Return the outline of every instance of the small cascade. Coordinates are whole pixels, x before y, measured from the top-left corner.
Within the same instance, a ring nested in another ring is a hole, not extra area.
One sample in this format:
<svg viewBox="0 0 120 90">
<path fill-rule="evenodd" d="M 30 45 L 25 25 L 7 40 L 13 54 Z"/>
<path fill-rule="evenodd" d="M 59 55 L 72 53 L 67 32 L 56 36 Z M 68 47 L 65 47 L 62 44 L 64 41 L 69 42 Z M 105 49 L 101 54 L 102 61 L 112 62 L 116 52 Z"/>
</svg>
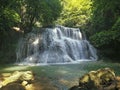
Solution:
<svg viewBox="0 0 120 90">
<path fill-rule="evenodd" d="M 20 39 L 17 50 L 16 54 L 17 56 L 17 63 L 28 64 L 52 64 L 57 63 L 55 64 L 62 63 L 71 63 L 80 61 L 91 60 L 97 60 L 97 57 L 95 48 L 85 39 L 83 39 L 82 34 L 79 28 L 70 28 L 62 26 L 57 26 L 54 28 L 46 28 L 38 30 L 34 30 L 26 35 L 25 37 Z M 40 32 L 41 31 L 43 32 Z"/>
</svg>

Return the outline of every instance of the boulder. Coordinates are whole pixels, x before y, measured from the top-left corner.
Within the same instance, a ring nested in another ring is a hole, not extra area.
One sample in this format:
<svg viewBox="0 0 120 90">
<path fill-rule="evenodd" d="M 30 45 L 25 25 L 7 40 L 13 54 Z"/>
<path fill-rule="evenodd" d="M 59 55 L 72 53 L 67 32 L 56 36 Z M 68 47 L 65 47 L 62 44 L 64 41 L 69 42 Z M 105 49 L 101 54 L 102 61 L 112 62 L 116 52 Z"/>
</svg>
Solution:
<svg viewBox="0 0 120 90">
<path fill-rule="evenodd" d="M 25 85 L 30 83 L 32 83 L 30 82 L 34 80 L 34 75 L 32 71 L 16 71 L 14 72 L 10 75 L 10 76 L 6 78 L 2 81 L 1 80 L 0 87 L 0 88 L 8 85 L 9 83 L 10 85 L 11 87 L 11 83 L 16 83 Z M 3 78 L 4 78 L 4 77 L 3 76 Z M 27 84 L 25 84 L 25 83 L 26 83 Z"/>
<path fill-rule="evenodd" d="M 99 69 L 95 71 L 91 71 L 87 73 L 81 77 L 79 79 L 79 85 L 71 87 L 69 90 L 120 90 L 120 77 L 116 77 L 113 69 L 109 68 L 102 68 L 104 69 Z"/>
</svg>

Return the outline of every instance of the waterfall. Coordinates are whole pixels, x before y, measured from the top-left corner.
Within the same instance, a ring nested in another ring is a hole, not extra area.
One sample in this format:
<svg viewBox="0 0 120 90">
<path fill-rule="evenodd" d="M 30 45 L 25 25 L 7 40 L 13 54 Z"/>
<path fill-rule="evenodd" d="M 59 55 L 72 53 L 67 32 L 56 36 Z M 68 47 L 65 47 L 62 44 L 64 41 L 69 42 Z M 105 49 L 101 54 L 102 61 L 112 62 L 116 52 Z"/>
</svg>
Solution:
<svg viewBox="0 0 120 90">
<path fill-rule="evenodd" d="M 71 63 L 80 61 L 91 60 L 97 60 L 97 57 L 95 48 L 85 39 L 83 39 L 82 34 L 79 28 L 70 28 L 62 26 L 57 26 L 54 28 L 45 28 L 37 30 L 34 30 L 26 35 L 25 37 L 20 39 L 17 50 L 16 54 L 17 56 L 17 63 L 28 64 L 41 64 L 64 63 Z"/>
</svg>

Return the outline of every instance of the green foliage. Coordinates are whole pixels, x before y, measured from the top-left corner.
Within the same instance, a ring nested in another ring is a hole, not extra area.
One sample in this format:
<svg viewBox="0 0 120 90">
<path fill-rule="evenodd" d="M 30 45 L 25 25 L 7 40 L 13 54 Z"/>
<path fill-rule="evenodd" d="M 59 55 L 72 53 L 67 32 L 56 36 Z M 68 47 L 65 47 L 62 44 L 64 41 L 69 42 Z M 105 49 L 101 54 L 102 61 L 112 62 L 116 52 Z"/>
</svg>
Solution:
<svg viewBox="0 0 120 90">
<path fill-rule="evenodd" d="M 0 61 L 1 63 L 6 62 L 7 62 L 7 63 L 11 61 L 9 59 L 13 58 L 12 60 L 16 59 L 15 58 L 14 56 L 15 54 L 15 48 L 16 36 L 19 34 L 15 35 L 16 34 L 12 29 L 12 27 L 18 24 L 20 20 L 20 18 L 17 12 L 13 9 L 12 5 L 14 4 L 14 0 L 0 0 L 0 59 L 1 57 Z"/>
<path fill-rule="evenodd" d="M 40 3 L 41 7 L 41 11 L 40 20 L 43 26 L 46 26 L 53 25 L 54 21 L 58 18 L 61 12 L 62 7 L 61 6 L 60 0 L 41 0 L 41 5 Z"/>
<path fill-rule="evenodd" d="M 120 27 L 119 29 L 120 25 L 120 20 L 118 17 L 118 19 L 115 24 L 114 24 L 110 30 L 103 31 L 105 30 L 98 32 L 92 36 L 90 38 L 91 42 L 95 45 L 94 46 L 98 48 L 101 52 L 100 54 L 104 56 L 105 57 L 114 59 L 118 59 L 119 58 L 120 50 L 120 46 L 119 48 L 120 44 Z"/>
<path fill-rule="evenodd" d="M 119 16 L 115 23 L 112 27 L 112 30 L 120 30 L 120 18 Z"/>
<path fill-rule="evenodd" d="M 1 50 L 9 46 L 9 45 L 5 43 L 8 42 L 6 43 L 12 42 L 10 40 L 11 34 L 10 36 L 11 28 L 19 22 L 20 18 L 18 14 L 17 14 L 15 10 L 14 11 L 11 5 L 11 2 L 13 5 L 12 1 L 13 3 L 13 0 L 9 1 L 11 0 L 1 0 L 0 3 L 0 35 L 1 33 L 0 38 L 0 50 Z"/>
<path fill-rule="evenodd" d="M 9 0 L 5 2 L 2 2 L 1 0 L 0 5 L 0 28 L 1 30 L 6 29 L 8 29 L 15 25 L 18 21 L 19 23 L 20 18 L 18 14 L 17 14 L 15 10 L 12 9 L 10 4 L 6 3 L 10 1 Z"/>
<path fill-rule="evenodd" d="M 74 26 L 78 27 L 82 27 L 88 23 L 91 15 L 91 11 L 92 1 L 90 0 L 64 0 L 62 1 L 63 9 L 61 15 L 62 16 L 58 19 L 57 23 L 60 24 L 67 26 L 76 27 Z"/>
<path fill-rule="evenodd" d="M 120 18 L 119 16 L 120 6 L 118 6 L 120 3 L 119 4 L 118 0 L 114 1 L 114 0 L 109 1 L 109 3 L 107 0 L 103 1 L 105 0 L 94 0 L 93 5 L 93 9 L 92 24 L 92 31 L 94 35 L 91 36 L 91 39 L 94 44 L 96 47 L 100 47 L 104 45 L 106 45 L 106 46 L 111 44 L 113 42 L 119 42 L 119 38 L 120 36 L 119 32 L 120 24 Z"/>
<path fill-rule="evenodd" d="M 92 11 L 93 14 L 91 18 L 91 24 L 90 28 L 87 33 L 90 35 L 90 39 L 93 44 L 104 54 L 104 56 L 106 55 L 107 57 L 114 58 L 119 58 L 120 56 L 119 57 L 120 51 L 120 46 L 119 48 L 120 42 L 120 4 L 119 0 L 109 0 L 111 1 L 105 0 L 93 0 L 93 4 Z M 102 52 L 104 51 L 105 53 Z"/>
<path fill-rule="evenodd" d="M 92 36 L 90 37 L 92 38 L 90 38 L 93 44 L 97 47 L 101 47 L 105 45 L 111 45 L 109 44 L 116 42 L 114 41 L 119 41 L 120 37 L 119 39 L 120 36 L 119 31 L 115 30 L 116 31 L 110 30 L 112 31 L 104 31 L 97 33 Z"/>
<path fill-rule="evenodd" d="M 112 26 L 116 21 L 119 16 L 120 12 L 119 14 L 120 4 L 119 0 L 109 0 L 111 1 L 105 0 L 93 0 L 93 4 L 92 13 L 93 13 L 92 18 L 92 30 L 93 28 L 94 32 L 98 32 L 102 30 L 106 30 L 111 29 Z"/>
<path fill-rule="evenodd" d="M 19 25 L 22 30 L 26 33 L 30 32 L 32 29 L 32 27 L 36 25 L 36 22 L 39 22 L 43 27 L 46 26 L 53 25 L 54 22 L 60 14 L 61 10 L 62 9 L 61 4 L 59 0 L 16 0 L 15 5 L 16 6 L 18 7 L 16 9 L 14 6 L 15 9 L 19 15 L 21 20 L 20 21 Z"/>
</svg>

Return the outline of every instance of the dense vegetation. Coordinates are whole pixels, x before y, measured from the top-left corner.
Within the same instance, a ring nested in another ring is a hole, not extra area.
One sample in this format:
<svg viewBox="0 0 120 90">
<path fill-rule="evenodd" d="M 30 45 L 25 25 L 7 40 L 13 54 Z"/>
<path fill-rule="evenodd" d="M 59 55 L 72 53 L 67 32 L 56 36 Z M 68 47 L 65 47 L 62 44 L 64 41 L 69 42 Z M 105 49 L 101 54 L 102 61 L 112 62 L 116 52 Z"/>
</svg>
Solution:
<svg viewBox="0 0 120 90">
<path fill-rule="evenodd" d="M 93 0 L 93 12 L 92 12 L 93 14 L 91 18 L 91 29 L 89 30 L 90 34 L 90 38 L 93 43 L 96 47 L 102 51 L 101 55 L 102 54 L 104 54 L 104 56 L 106 56 L 112 59 L 119 59 L 120 55 L 120 46 L 119 48 L 120 44 L 120 4 L 119 0 L 113 1 L 115 0 L 109 0 L 111 1 L 105 0 Z"/>
<path fill-rule="evenodd" d="M 116 60 L 120 58 L 120 29 L 120 4 L 119 0 L 109 0 L 111 1 L 105 0 L 0 0 L 0 51 L 0 60 L 4 62 L 10 62 L 15 59 L 15 50 L 17 41 L 20 36 L 20 35 L 25 34 L 31 31 L 33 26 L 34 27 L 50 27 L 55 25 L 53 24 L 59 24 L 72 27 L 78 27 L 82 29 L 86 32 L 87 36 L 93 44 L 99 51 L 103 58 L 104 57 L 108 57 L 112 59 L 116 59 Z M 16 30 L 15 26 L 16 27 L 18 28 Z"/>
<path fill-rule="evenodd" d="M 61 15 L 57 21 L 58 23 L 64 25 L 65 26 L 74 27 L 78 27 L 82 28 L 85 27 L 86 23 L 88 23 L 92 13 L 91 12 L 92 3 L 91 0 L 63 0 L 62 2 L 63 8 L 61 14 Z"/>
</svg>

